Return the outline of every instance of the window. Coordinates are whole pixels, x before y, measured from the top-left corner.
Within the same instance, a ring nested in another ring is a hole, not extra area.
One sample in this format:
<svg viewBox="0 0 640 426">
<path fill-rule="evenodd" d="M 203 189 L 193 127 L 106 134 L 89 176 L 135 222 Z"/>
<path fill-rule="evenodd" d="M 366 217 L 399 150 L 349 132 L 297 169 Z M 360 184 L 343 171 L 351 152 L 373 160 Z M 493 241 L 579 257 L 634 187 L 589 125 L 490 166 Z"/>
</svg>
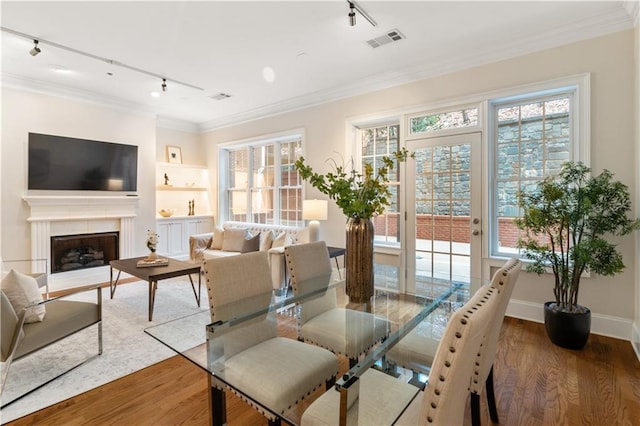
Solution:
<svg viewBox="0 0 640 426">
<path fill-rule="evenodd" d="M 427 115 L 421 115 L 409 118 L 409 131 L 411 135 L 416 134 L 440 131 L 445 130 L 459 129 L 478 126 L 479 120 L 478 108 L 474 107 L 447 112 L 443 112 Z"/>
<path fill-rule="evenodd" d="M 491 210 L 493 219 L 491 241 L 492 255 L 508 256 L 518 253 L 517 245 L 519 236 L 519 232 L 512 220 L 520 214 L 516 195 L 518 190 L 526 191 L 535 188 L 539 181 L 558 172 L 564 162 L 578 160 L 577 124 L 576 87 L 538 95 L 534 94 L 506 100 L 496 100 L 489 103 L 490 107 L 491 145 L 493 157 L 493 173 Z"/>
<path fill-rule="evenodd" d="M 275 224 L 294 226 L 303 226 L 302 213 L 302 184 L 294 165 L 295 161 L 302 155 L 302 143 L 300 135 L 287 138 L 228 147 L 220 151 L 220 166 L 223 171 L 221 184 L 224 188 L 221 194 L 225 194 L 221 202 L 221 214 L 224 220 L 231 220 L 256 223 Z"/>
<path fill-rule="evenodd" d="M 399 125 L 387 125 L 361 129 L 361 149 L 362 167 L 365 164 L 371 164 L 375 170 L 383 166 L 382 157 L 387 156 L 399 149 Z M 386 209 L 384 214 L 378 216 L 373 218 L 375 230 L 375 242 L 400 246 L 400 233 L 399 226 L 400 215 L 399 211 L 400 189 L 400 181 L 399 164 L 395 162 L 393 170 L 390 171 L 388 185 L 391 195 L 392 204 Z"/>
</svg>

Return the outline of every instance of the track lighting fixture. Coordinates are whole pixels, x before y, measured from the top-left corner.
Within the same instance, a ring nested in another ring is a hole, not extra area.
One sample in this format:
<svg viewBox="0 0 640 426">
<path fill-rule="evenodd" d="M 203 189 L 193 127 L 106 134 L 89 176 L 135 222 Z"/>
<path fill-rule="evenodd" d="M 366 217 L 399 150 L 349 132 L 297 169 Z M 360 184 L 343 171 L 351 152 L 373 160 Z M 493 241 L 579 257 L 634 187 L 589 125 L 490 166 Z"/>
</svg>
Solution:
<svg viewBox="0 0 640 426">
<path fill-rule="evenodd" d="M 60 44 L 50 40 L 37 39 L 32 35 L 22 33 L 12 29 L 0 26 L 0 31 L 4 33 L 8 33 L 24 39 L 33 40 L 34 46 L 29 53 L 34 57 L 42 51 L 38 46 L 39 43 L 47 44 L 49 46 L 83 56 L 109 64 L 110 67 L 116 66 L 120 67 L 156 78 L 162 79 L 162 91 L 166 93 L 167 89 L 166 81 L 168 80 L 175 84 L 204 92 L 204 88 L 193 85 L 186 82 L 162 76 L 163 75 L 142 69 L 111 59 L 99 56 L 92 53 L 76 49 L 72 47 Z M 107 75 L 114 75 L 110 70 Z"/>
<path fill-rule="evenodd" d="M 34 46 L 29 52 L 31 56 L 35 56 L 39 54 L 41 51 L 41 50 L 38 46 L 39 41 L 34 39 Z"/>
<path fill-rule="evenodd" d="M 356 24 L 355 7 L 353 3 L 351 2 L 349 2 L 350 7 L 350 11 L 348 15 L 349 19 L 349 22 L 350 26 L 355 26 Z"/>
<path fill-rule="evenodd" d="M 375 27 L 377 26 L 377 22 L 365 11 L 353 0 L 346 0 L 349 4 L 350 11 L 348 12 L 349 24 L 351 26 L 356 26 L 356 16 L 355 12 L 357 12 L 368 21 L 371 25 Z"/>
</svg>

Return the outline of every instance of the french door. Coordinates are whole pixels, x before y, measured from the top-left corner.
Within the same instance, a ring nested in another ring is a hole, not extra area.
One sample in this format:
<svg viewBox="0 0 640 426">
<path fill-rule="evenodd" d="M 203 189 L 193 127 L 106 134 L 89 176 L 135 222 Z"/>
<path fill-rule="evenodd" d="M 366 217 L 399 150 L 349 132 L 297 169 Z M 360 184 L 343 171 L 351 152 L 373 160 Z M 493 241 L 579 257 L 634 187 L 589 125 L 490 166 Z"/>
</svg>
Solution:
<svg viewBox="0 0 640 426">
<path fill-rule="evenodd" d="M 429 295 L 438 293 L 438 286 L 447 284 L 452 280 L 470 284 L 472 277 L 480 277 L 481 270 L 482 212 L 481 133 L 469 133 L 413 140 L 407 143 L 408 150 L 415 152 L 415 159 L 407 163 L 407 247 L 407 268 L 409 272 L 406 283 L 406 292 Z"/>
</svg>

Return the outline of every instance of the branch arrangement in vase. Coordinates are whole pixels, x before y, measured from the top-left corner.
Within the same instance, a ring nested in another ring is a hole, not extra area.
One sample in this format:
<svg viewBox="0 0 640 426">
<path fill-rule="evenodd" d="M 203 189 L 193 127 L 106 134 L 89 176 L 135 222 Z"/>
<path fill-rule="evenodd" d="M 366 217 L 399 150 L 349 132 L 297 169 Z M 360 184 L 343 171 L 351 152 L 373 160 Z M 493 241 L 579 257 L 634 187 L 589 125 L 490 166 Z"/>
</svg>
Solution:
<svg viewBox="0 0 640 426">
<path fill-rule="evenodd" d="M 304 157 L 300 157 L 294 164 L 302 179 L 307 181 L 314 187 L 331 198 L 343 212 L 347 218 L 366 219 L 384 213 L 385 208 L 391 205 L 391 193 L 388 188 L 389 174 L 393 169 L 395 162 L 404 162 L 409 157 L 414 158 L 416 153 L 410 153 L 405 147 L 381 158 L 383 165 L 375 171 L 371 163 L 364 163 L 364 170 L 360 172 L 354 169 L 347 170 L 344 165 L 340 165 L 333 159 L 327 160 L 332 163 L 333 170 L 323 175 L 316 172 L 306 163 Z"/>
</svg>

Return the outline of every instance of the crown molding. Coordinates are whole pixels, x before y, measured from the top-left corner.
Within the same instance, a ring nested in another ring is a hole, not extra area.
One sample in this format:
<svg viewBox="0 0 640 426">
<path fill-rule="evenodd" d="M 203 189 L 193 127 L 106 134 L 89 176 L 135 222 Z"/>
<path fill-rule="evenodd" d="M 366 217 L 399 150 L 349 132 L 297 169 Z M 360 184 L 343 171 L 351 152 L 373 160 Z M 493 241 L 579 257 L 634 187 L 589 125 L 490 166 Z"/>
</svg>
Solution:
<svg viewBox="0 0 640 426">
<path fill-rule="evenodd" d="M 120 98 L 112 97 L 106 97 L 105 95 L 68 86 L 50 83 L 39 80 L 4 72 L 0 72 L 0 83 L 3 87 L 12 88 L 19 90 L 76 101 L 84 102 L 121 111 L 149 116 L 155 116 L 155 112 L 151 110 L 143 105 L 125 101 Z"/>
<path fill-rule="evenodd" d="M 201 131 L 199 124 L 182 120 L 169 117 L 158 116 L 156 122 L 156 127 L 166 129 L 180 131 L 192 133 L 200 133 Z"/>
<path fill-rule="evenodd" d="M 487 46 L 484 50 L 475 50 L 461 53 L 455 58 L 429 64 L 422 64 L 411 68 L 390 72 L 358 81 L 348 85 L 308 94 L 240 113 L 219 118 L 200 123 L 199 128 L 201 132 L 207 132 L 285 113 L 307 108 L 334 101 L 373 92 L 486 64 L 504 60 L 601 36 L 633 28 L 633 20 L 627 9 L 620 8 L 606 15 L 601 15 L 577 22 L 572 25 L 534 37 L 512 39 L 509 44 L 496 47 Z M 637 5 L 638 1 L 628 2 Z"/>
<path fill-rule="evenodd" d="M 543 50 L 552 48 L 633 28 L 638 20 L 639 1 L 624 0 L 619 7 L 608 14 L 585 19 L 568 26 L 533 37 L 512 39 L 508 45 L 498 47 L 488 46 L 484 49 L 458 53 L 457 57 L 390 72 L 366 79 L 359 80 L 347 85 L 314 92 L 238 113 L 198 123 L 170 117 L 157 117 L 157 125 L 163 128 L 191 132 L 202 133 L 282 114 L 385 89 L 441 75 L 512 58 Z M 149 107 L 124 100 L 60 85 L 56 85 L 5 73 L 0 73 L 0 83 L 4 86 L 91 103 L 129 112 L 148 115 L 157 115 Z"/>
<path fill-rule="evenodd" d="M 633 23 L 634 27 L 638 25 L 638 21 L 640 6 L 640 0 L 623 0 L 623 6 L 631 18 Z"/>
</svg>

